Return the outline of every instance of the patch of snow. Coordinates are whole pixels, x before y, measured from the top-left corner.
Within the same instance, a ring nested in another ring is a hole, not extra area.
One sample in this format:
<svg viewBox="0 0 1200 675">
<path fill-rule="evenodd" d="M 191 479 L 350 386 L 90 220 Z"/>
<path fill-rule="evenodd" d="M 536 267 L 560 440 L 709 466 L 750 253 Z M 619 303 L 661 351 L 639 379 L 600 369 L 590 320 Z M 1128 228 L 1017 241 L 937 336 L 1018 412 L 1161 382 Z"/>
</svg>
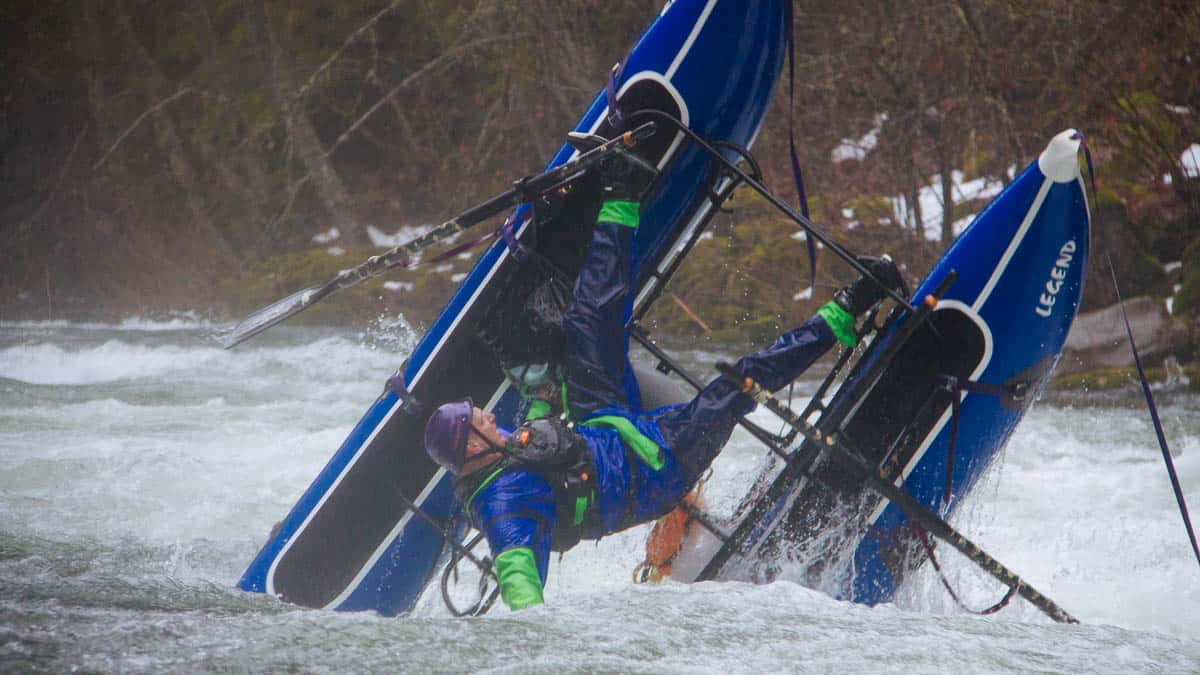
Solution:
<svg viewBox="0 0 1200 675">
<path fill-rule="evenodd" d="M 921 230 L 927 239 L 935 241 L 940 240 L 943 211 L 940 182 L 940 175 L 936 175 L 917 193 L 922 216 Z M 993 198 L 1003 190 L 1002 182 L 983 177 L 965 181 L 962 171 L 954 170 L 951 175 L 953 193 L 956 205 L 967 201 Z M 895 221 L 907 227 L 914 227 L 910 205 L 905 194 L 887 198 L 891 205 Z M 953 228 L 956 235 L 961 233 L 970 223 L 974 214 L 955 221 Z M 1010 174 L 1015 171 L 1015 167 L 1011 167 Z"/>
<path fill-rule="evenodd" d="M 802 230 L 793 233 L 790 237 L 793 239 L 801 241 L 807 241 L 808 236 L 806 231 Z"/>
<path fill-rule="evenodd" d="M 1180 105 L 1164 104 L 1164 107 L 1170 112 L 1181 115 L 1191 114 L 1192 111 L 1190 107 L 1186 105 Z"/>
<path fill-rule="evenodd" d="M 443 273 L 451 271 L 454 269 L 454 265 L 449 263 L 445 263 L 437 266 L 432 271 L 439 273 Z"/>
<path fill-rule="evenodd" d="M 457 273 L 452 275 L 450 279 L 454 283 L 459 283 L 467 277 L 467 273 Z"/>
<path fill-rule="evenodd" d="M 857 228 L 861 223 L 857 220 L 853 220 L 845 224 L 845 228 L 848 230 L 853 230 Z"/>
<path fill-rule="evenodd" d="M 473 258 L 474 253 L 467 251 L 457 255 L 456 258 L 460 260 L 469 260 Z"/>
<path fill-rule="evenodd" d="M 796 293 L 793 297 L 794 301 L 808 300 L 812 298 L 813 294 L 813 289 L 811 286 L 807 288 Z"/>
<path fill-rule="evenodd" d="M 1172 261 L 1174 262 L 1169 262 L 1164 265 L 1164 271 L 1169 274 L 1170 273 L 1181 268 L 1182 268 L 1182 261 Z"/>
<path fill-rule="evenodd" d="M 339 246 L 333 246 L 326 249 L 326 252 L 330 255 L 335 256 L 340 256 L 346 253 L 345 249 L 344 249 Z"/>
<path fill-rule="evenodd" d="M 1173 180 L 1171 174 L 1164 174 L 1162 178 L 1163 184 L 1169 186 L 1173 184 Z"/>
<path fill-rule="evenodd" d="M 1181 156 L 1180 161 L 1186 176 L 1190 178 L 1200 177 L 1200 143 L 1194 143 L 1185 150 Z"/>
<path fill-rule="evenodd" d="M 409 292 L 413 291 L 415 286 L 413 282 L 393 281 L 386 281 L 383 285 L 383 289 L 394 292 Z"/>
<path fill-rule="evenodd" d="M 403 244 L 431 231 L 434 226 L 430 224 L 416 226 L 403 226 L 390 235 L 369 224 L 367 228 L 368 237 L 373 245 L 377 247 L 390 248 Z"/>
<path fill-rule="evenodd" d="M 854 213 L 853 209 L 849 208 L 843 208 L 841 212 L 843 217 L 847 219 L 851 219 L 854 217 Z"/>
<path fill-rule="evenodd" d="M 956 237 L 959 235 L 974 221 L 976 214 L 972 214 L 957 220 L 952 224 L 953 231 Z"/>
<path fill-rule="evenodd" d="M 1165 303 L 1168 314 L 1173 314 L 1173 304 L 1174 298 L 1173 296 L 1166 299 Z"/>
<path fill-rule="evenodd" d="M 711 230 L 702 232 L 700 236 L 698 237 L 697 241 L 701 241 L 714 238 L 714 234 Z"/>
<path fill-rule="evenodd" d="M 332 227 L 328 230 L 317 234 L 312 237 L 312 242 L 319 244 L 326 244 L 337 240 L 340 236 L 340 230 L 336 227 Z"/>
<path fill-rule="evenodd" d="M 887 120 L 887 114 L 877 114 L 875 119 L 873 128 L 860 138 L 856 139 L 842 139 L 841 143 L 831 151 L 831 162 L 838 163 L 852 159 L 857 160 L 863 160 L 869 152 L 876 147 L 883 123 Z"/>
</svg>

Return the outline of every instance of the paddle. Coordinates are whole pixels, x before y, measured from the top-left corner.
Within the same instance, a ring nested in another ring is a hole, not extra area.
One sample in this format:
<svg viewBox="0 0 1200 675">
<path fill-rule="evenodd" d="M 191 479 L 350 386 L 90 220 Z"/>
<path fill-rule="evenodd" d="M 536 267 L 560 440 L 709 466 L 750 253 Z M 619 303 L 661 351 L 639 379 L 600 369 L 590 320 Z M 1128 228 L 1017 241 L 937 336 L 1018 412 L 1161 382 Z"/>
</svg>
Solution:
<svg viewBox="0 0 1200 675">
<path fill-rule="evenodd" d="M 517 181 L 513 188 L 459 214 L 425 234 L 376 256 L 372 256 L 358 266 L 343 270 L 326 282 L 296 292 L 252 313 L 233 326 L 218 330 L 214 335 L 227 350 L 286 320 L 340 290 L 380 275 L 393 268 L 412 266 L 414 255 L 528 199 L 527 195 L 546 193 L 575 181 L 608 155 L 635 145 L 654 134 L 655 122 L 648 122 L 611 140 L 599 144 L 567 162 L 537 175 Z"/>
<path fill-rule="evenodd" d="M 919 524 L 930 534 L 945 542 L 966 556 L 979 567 L 1024 598 L 1056 622 L 1065 623 L 1080 623 L 1075 617 L 1035 589 L 1024 580 L 961 534 L 948 523 L 910 495 L 907 491 L 880 477 L 875 468 L 849 447 L 834 433 L 826 433 L 801 419 L 750 378 L 740 376 L 731 364 L 717 363 L 717 369 L 722 375 L 741 385 L 743 392 L 781 418 L 812 442 L 828 448 L 858 467 L 863 473 L 867 486 L 902 509 L 910 519 Z"/>
<path fill-rule="evenodd" d="M 917 308 L 897 290 L 881 282 L 852 254 L 825 234 L 812 220 L 800 213 L 773 193 L 764 185 L 727 158 L 695 132 L 677 119 L 660 110 L 648 109 L 632 113 L 631 118 L 653 117 L 673 126 L 685 135 L 733 176 L 757 192 L 778 210 L 804 229 L 809 235 L 835 254 L 862 276 L 871 280 L 898 304 L 911 313 L 915 313 Z"/>
</svg>

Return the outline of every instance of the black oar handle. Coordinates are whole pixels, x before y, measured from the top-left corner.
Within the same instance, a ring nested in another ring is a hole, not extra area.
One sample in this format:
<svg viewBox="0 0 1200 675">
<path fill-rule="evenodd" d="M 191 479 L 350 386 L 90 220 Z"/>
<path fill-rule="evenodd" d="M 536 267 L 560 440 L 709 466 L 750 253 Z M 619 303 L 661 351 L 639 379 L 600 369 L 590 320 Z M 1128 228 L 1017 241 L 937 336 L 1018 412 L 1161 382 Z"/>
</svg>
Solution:
<svg viewBox="0 0 1200 675">
<path fill-rule="evenodd" d="M 897 505 L 913 520 L 921 524 L 929 533 L 953 546 L 985 571 L 1020 595 L 1055 621 L 1062 623 L 1080 623 L 1074 617 L 968 539 L 906 492 L 877 475 L 874 467 L 842 442 L 836 433 L 826 433 L 800 418 L 788 408 L 781 404 L 751 378 L 739 375 L 730 363 L 717 363 L 717 369 L 722 375 L 739 384 L 743 392 L 791 425 L 810 441 L 836 452 L 863 470 L 867 486 Z"/>
</svg>

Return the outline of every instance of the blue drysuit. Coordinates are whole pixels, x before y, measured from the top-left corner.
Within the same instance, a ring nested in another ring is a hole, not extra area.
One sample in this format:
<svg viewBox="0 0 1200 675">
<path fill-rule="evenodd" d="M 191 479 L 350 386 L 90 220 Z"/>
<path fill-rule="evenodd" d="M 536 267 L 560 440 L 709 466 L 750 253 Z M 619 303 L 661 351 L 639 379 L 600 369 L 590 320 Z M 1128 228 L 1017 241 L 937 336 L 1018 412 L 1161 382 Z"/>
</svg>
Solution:
<svg viewBox="0 0 1200 675">
<path fill-rule="evenodd" d="M 577 433 L 589 446 L 595 470 L 593 490 L 576 536 L 593 540 L 667 514 L 688 492 L 724 446 L 739 418 L 753 410 L 755 403 L 726 378 L 713 379 L 692 401 L 643 412 L 628 359 L 629 321 L 633 295 L 631 287 L 632 243 L 637 225 L 637 203 L 608 201 L 602 208 L 564 320 L 567 346 L 564 367 L 567 405 Z M 562 515 L 551 483 L 535 469 L 501 463 L 481 472 L 482 479 L 465 501 L 474 523 L 486 536 L 495 557 L 503 600 L 515 609 L 541 602 L 557 519 Z M 837 324 L 843 340 L 854 319 L 831 303 L 817 316 L 785 334 L 765 350 L 741 358 L 735 369 L 772 391 L 785 387 L 838 340 L 825 317 Z"/>
</svg>

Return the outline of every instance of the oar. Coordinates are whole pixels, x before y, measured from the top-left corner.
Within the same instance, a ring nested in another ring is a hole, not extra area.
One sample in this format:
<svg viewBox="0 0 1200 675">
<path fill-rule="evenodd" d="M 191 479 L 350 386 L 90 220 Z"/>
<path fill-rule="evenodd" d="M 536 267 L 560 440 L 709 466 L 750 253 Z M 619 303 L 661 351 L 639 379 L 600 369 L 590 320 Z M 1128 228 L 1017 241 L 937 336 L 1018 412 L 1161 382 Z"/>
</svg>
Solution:
<svg viewBox="0 0 1200 675">
<path fill-rule="evenodd" d="M 729 160 L 695 132 L 677 119 L 662 111 L 650 109 L 634 112 L 631 118 L 648 117 L 663 120 L 685 135 L 705 152 L 720 163 L 729 173 L 748 185 L 780 211 L 806 230 L 809 236 L 814 238 L 849 265 L 862 276 L 871 280 L 901 306 L 910 312 L 915 312 L 916 308 L 902 295 L 896 290 L 881 282 L 853 255 L 823 232 L 816 224 L 781 199 L 760 182 Z"/>
<path fill-rule="evenodd" d="M 1061 623 L 1079 623 L 1076 618 L 1039 592 L 1017 575 L 977 546 L 940 517 L 915 499 L 906 491 L 879 477 L 872 466 L 858 454 L 846 446 L 835 433 L 824 433 L 804 420 L 774 398 L 750 378 L 740 376 L 730 363 L 717 363 L 717 369 L 722 375 L 741 385 L 742 391 L 780 417 L 812 442 L 835 451 L 841 456 L 849 460 L 862 470 L 868 487 L 898 506 L 914 521 L 920 524 L 927 532 L 951 545 L 988 573 L 1024 598 L 1052 619 Z"/>
<path fill-rule="evenodd" d="M 425 234 L 376 256 L 372 256 L 358 266 L 341 271 L 327 282 L 298 291 L 251 314 L 235 325 L 218 331 L 215 336 L 227 350 L 312 306 L 338 290 L 350 287 L 370 278 L 378 276 L 393 268 L 410 266 L 414 255 L 526 200 L 526 195 L 544 193 L 574 181 L 605 157 L 621 148 L 632 146 L 654 134 L 655 123 L 649 122 L 600 145 L 559 166 L 517 182 L 513 188 L 461 213 Z"/>
</svg>

